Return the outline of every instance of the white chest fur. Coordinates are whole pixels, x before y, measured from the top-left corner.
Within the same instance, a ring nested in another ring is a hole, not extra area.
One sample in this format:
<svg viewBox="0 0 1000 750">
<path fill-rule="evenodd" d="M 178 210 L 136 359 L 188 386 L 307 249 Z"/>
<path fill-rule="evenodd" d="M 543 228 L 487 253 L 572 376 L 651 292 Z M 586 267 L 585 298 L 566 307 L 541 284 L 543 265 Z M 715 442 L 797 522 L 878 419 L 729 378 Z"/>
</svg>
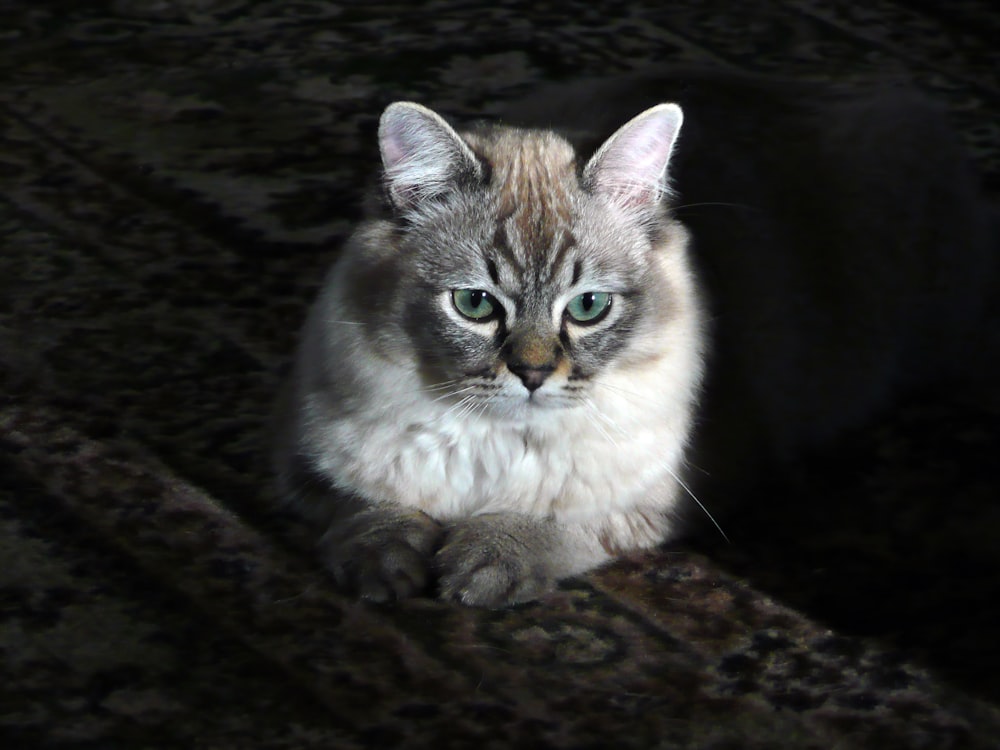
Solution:
<svg viewBox="0 0 1000 750">
<path fill-rule="evenodd" d="M 514 512 L 584 521 L 640 505 L 669 509 L 678 491 L 676 476 L 682 463 L 693 393 L 678 394 L 663 386 L 677 362 L 665 362 L 629 379 L 607 375 L 588 403 L 570 408 L 527 409 L 528 417 L 518 421 L 454 409 L 450 404 L 401 385 L 399 377 L 380 408 L 360 416 L 323 421 L 313 433 L 313 445 L 319 447 L 319 468 L 344 489 L 375 500 L 388 500 L 419 508 L 435 518 L 446 520 L 484 513 Z"/>
</svg>

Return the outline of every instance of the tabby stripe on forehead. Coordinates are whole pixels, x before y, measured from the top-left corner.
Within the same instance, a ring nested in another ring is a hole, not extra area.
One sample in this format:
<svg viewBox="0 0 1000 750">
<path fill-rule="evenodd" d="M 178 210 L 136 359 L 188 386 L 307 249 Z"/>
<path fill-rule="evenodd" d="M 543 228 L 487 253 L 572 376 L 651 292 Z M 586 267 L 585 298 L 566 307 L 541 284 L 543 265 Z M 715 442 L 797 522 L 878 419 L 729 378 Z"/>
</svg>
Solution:
<svg viewBox="0 0 1000 750">
<path fill-rule="evenodd" d="M 491 258 L 487 258 L 487 270 L 491 280 L 494 284 L 499 285 L 500 281 L 499 274 L 495 261 Z"/>
<path fill-rule="evenodd" d="M 494 247 L 521 278 L 525 275 L 526 269 L 517 256 L 509 242 L 507 231 L 504 225 L 509 216 L 509 214 L 500 218 L 493 239 Z"/>
<path fill-rule="evenodd" d="M 566 232 L 562 235 L 560 245 L 557 247 L 549 265 L 549 281 L 556 279 L 562 266 L 565 262 L 568 251 L 576 246 L 576 237 L 570 232 Z M 578 281 L 581 269 L 579 260 L 574 263 L 572 285 Z"/>
<path fill-rule="evenodd" d="M 559 243 L 550 259 L 546 259 L 544 264 L 538 264 L 537 272 L 543 269 L 548 271 L 547 280 L 551 281 L 558 276 L 569 252 L 576 244 L 576 238 L 571 232 L 567 232 L 562 235 Z M 526 269 L 509 243 L 507 230 L 503 223 L 511 217 L 507 216 L 501 219 L 494 234 L 494 247 L 513 268 L 519 276 L 524 277 Z M 495 284 L 499 282 L 496 268 L 492 261 L 488 261 L 488 270 Z M 572 283 L 575 284 L 579 279 L 582 269 L 578 261 L 574 266 Z M 539 252 L 537 259 L 545 258 Z"/>
</svg>

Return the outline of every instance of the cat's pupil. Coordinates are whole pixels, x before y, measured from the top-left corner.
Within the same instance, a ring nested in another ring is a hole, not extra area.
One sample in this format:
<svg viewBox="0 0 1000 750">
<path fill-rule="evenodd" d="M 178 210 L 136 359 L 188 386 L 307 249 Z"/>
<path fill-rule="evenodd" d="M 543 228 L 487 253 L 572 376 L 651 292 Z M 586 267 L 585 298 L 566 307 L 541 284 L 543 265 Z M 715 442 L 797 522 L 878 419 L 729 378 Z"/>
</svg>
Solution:
<svg viewBox="0 0 1000 750">
<path fill-rule="evenodd" d="M 470 293 L 470 303 L 473 308 L 479 308 L 482 304 L 485 298 L 485 292 L 479 290 L 475 290 Z"/>
<path fill-rule="evenodd" d="M 588 292 L 581 295 L 581 304 L 585 312 L 589 312 L 593 307 L 595 303 L 595 294 L 591 292 Z"/>
</svg>

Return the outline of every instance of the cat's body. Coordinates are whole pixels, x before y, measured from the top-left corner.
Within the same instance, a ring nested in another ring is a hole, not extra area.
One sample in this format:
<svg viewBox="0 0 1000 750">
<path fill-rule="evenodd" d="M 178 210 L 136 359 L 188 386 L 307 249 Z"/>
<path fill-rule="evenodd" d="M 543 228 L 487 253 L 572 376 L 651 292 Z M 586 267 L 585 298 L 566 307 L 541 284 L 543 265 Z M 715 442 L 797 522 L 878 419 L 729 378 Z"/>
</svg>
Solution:
<svg viewBox="0 0 1000 750">
<path fill-rule="evenodd" d="M 888 393 L 939 377 L 970 348 L 967 336 L 981 316 L 993 270 L 985 215 L 959 149 L 935 112 L 912 98 L 821 96 L 808 104 L 751 83 L 705 80 L 683 104 L 688 122 L 674 150 L 682 116 L 676 105 L 653 106 L 611 135 L 611 125 L 676 94 L 665 82 L 598 84 L 541 112 L 531 100 L 518 107 L 517 120 L 556 127 L 597 152 L 579 151 L 551 132 L 484 126 L 460 136 L 437 115 L 414 104 L 392 105 L 383 116 L 380 133 L 388 211 L 359 227 L 335 265 L 306 325 L 284 411 L 279 467 L 286 494 L 328 526 L 321 552 L 334 575 L 366 597 L 385 598 L 417 594 L 435 579 L 441 595 L 474 604 L 500 605 L 536 596 L 560 578 L 587 570 L 626 550 L 653 546 L 673 532 L 677 515 L 693 504 L 682 480 L 710 478 L 729 493 L 763 461 L 781 459 L 858 421 L 887 403 Z M 679 195 L 671 212 L 663 199 L 668 164 Z M 586 117 L 576 108 L 597 98 L 602 115 Z M 700 402 L 706 358 L 710 368 L 706 398 Z"/>
</svg>

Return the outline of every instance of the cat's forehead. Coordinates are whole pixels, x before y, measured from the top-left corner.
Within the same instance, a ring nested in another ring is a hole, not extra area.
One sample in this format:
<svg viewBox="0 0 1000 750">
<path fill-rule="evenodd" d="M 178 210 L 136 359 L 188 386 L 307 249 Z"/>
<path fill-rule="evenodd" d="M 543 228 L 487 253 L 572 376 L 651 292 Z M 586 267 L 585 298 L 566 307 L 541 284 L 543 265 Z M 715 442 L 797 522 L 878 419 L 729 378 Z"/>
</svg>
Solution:
<svg viewBox="0 0 1000 750">
<path fill-rule="evenodd" d="M 569 143 L 554 133 L 547 131 L 522 130 L 513 128 L 495 128 L 490 130 L 468 133 L 464 136 L 473 149 L 491 165 L 491 184 L 498 200 L 511 210 L 533 199 L 548 198 L 556 202 L 577 186 L 576 169 L 576 154 Z"/>
<path fill-rule="evenodd" d="M 579 191 L 575 152 L 568 142 L 550 132 L 502 128 L 486 132 L 466 134 L 466 138 L 473 150 L 490 165 L 490 180 L 488 193 L 494 223 L 494 245 L 508 263 L 525 272 L 544 263 L 551 273 L 575 243 L 572 231 L 577 195 Z"/>
</svg>

